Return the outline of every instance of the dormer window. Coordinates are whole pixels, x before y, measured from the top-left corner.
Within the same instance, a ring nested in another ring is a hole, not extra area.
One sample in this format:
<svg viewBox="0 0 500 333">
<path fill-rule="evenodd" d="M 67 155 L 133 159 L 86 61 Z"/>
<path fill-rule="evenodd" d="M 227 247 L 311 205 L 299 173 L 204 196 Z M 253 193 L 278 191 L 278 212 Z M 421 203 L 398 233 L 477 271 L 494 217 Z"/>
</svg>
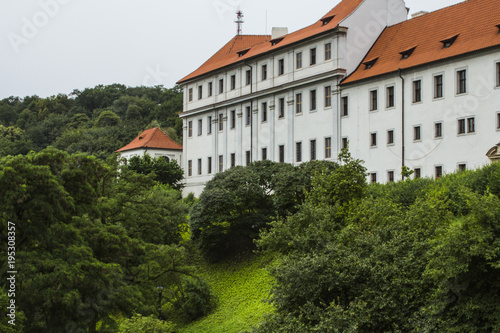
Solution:
<svg viewBox="0 0 500 333">
<path fill-rule="evenodd" d="M 416 48 L 416 46 L 414 47 L 404 51 L 400 52 L 401 56 L 402 61 L 404 59 L 408 59 L 414 51 Z"/>
<path fill-rule="evenodd" d="M 335 15 L 327 17 L 321 19 L 322 25 L 324 26 L 328 24 L 335 16 Z"/>
<path fill-rule="evenodd" d="M 362 63 L 365 65 L 365 69 L 371 69 L 378 59 L 379 58 L 374 58 L 376 59 L 373 59 L 369 61 Z"/>
<path fill-rule="evenodd" d="M 500 24 L 496 25 L 496 27 L 498 28 L 498 32 L 500 35 Z"/>
<path fill-rule="evenodd" d="M 244 50 L 237 52 L 239 57 L 243 57 L 250 49 L 245 49 L 247 50 Z"/>
<path fill-rule="evenodd" d="M 281 42 L 284 38 L 285 37 L 279 37 L 281 38 L 277 38 L 270 41 L 272 46 L 274 46 Z"/>
<path fill-rule="evenodd" d="M 441 41 L 442 45 L 443 43 L 443 48 L 447 48 L 451 47 L 451 46 L 455 41 L 459 35 L 456 35 L 452 37 Z"/>
</svg>

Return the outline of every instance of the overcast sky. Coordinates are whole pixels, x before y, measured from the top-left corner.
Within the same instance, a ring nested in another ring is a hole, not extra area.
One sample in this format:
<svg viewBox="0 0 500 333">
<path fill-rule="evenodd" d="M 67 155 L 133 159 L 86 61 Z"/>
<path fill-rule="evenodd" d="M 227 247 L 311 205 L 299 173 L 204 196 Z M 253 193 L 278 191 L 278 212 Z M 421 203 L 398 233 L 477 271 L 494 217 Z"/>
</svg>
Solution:
<svg viewBox="0 0 500 333">
<path fill-rule="evenodd" d="M 0 0 L 0 99 L 13 95 L 18 96 L 37 95 L 45 97 L 59 93 L 69 94 L 75 89 L 82 89 L 100 84 L 120 83 L 130 86 L 146 85 L 151 86 L 161 84 L 168 88 L 173 87 L 176 82 L 197 68 L 236 34 L 235 13 L 238 7 L 244 12 L 243 34 L 262 34 L 269 33 L 273 26 L 288 27 L 290 32 L 314 23 L 336 5 L 341 0 L 212 0 L 193 0 L 189 1 L 153 0 Z M 460 2 L 460 0 L 405 0 L 410 14 L 422 10 L 432 11 Z"/>
</svg>

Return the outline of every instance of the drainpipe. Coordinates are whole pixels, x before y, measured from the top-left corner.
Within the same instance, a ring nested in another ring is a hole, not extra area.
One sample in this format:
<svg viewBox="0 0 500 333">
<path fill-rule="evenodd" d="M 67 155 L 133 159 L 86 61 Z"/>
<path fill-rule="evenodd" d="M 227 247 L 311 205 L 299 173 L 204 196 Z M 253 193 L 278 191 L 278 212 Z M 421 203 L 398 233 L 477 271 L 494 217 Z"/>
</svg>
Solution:
<svg viewBox="0 0 500 333">
<path fill-rule="evenodd" d="M 251 130 L 250 137 L 251 141 L 250 159 L 250 163 L 253 162 L 253 98 L 251 98 L 250 115 L 250 122 Z M 253 68 L 252 66 L 247 64 L 245 60 L 244 63 L 244 64 L 249 67 L 250 67 L 250 89 L 251 91 L 250 93 L 252 96 L 253 92 Z"/>
<path fill-rule="evenodd" d="M 402 83 L 402 117 L 401 115 L 402 121 L 402 171 L 405 166 L 405 81 L 402 75 L 402 69 L 399 69 L 398 72 L 400 79 L 401 77 Z M 404 179 L 404 174 L 402 177 L 403 181 Z"/>
</svg>

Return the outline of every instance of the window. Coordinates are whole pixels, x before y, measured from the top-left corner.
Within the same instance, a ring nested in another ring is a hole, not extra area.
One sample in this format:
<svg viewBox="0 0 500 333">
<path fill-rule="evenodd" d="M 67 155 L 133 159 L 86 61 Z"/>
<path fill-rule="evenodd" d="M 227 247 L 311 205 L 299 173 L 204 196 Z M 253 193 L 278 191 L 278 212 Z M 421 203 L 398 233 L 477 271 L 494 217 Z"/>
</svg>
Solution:
<svg viewBox="0 0 500 333">
<path fill-rule="evenodd" d="M 285 114 L 285 102 L 284 98 L 280 98 L 279 101 L 279 118 L 284 118 Z"/>
<path fill-rule="evenodd" d="M 198 100 L 201 100 L 203 97 L 203 86 L 200 85 L 198 88 Z"/>
<path fill-rule="evenodd" d="M 460 70 L 458 71 L 457 72 L 457 94 L 462 94 L 467 92 L 466 83 L 466 70 Z"/>
<path fill-rule="evenodd" d="M 435 178 L 437 179 L 442 177 L 443 173 L 443 167 L 441 166 L 435 166 Z"/>
<path fill-rule="evenodd" d="M 500 129 L 500 113 L 497 113 L 497 129 Z"/>
<path fill-rule="evenodd" d="M 202 159 L 198 159 L 198 175 L 201 175 L 202 173 Z"/>
<path fill-rule="evenodd" d="M 246 126 L 252 125 L 251 124 L 251 118 L 252 114 L 251 111 L 251 107 L 246 107 L 245 114 L 245 122 Z"/>
<path fill-rule="evenodd" d="M 325 61 L 330 60 L 331 60 L 332 54 L 332 52 L 331 43 L 326 43 L 325 46 Z"/>
<path fill-rule="evenodd" d="M 279 161 L 280 163 L 284 163 L 285 159 L 285 149 L 284 145 L 280 145 L 279 148 Z"/>
<path fill-rule="evenodd" d="M 231 168 L 234 168 L 236 165 L 236 157 L 235 153 L 231 153 L 230 158 L 231 164 Z"/>
<path fill-rule="evenodd" d="M 236 75 L 231 75 L 230 80 L 230 89 L 232 90 L 236 89 Z"/>
<path fill-rule="evenodd" d="M 464 163 L 460 163 L 459 165 L 458 163 L 458 171 L 461 172 L 466 171 L 467 167 L 468 166 Z"/>
<path fill-rule="evenodd" d="M 251 162 L 251 153 L 250 151 L 246 151 L 246 155 L 245 153 L 246 159 L 246 166 L 248 166 Z"/>
<path fill-rule="evenodd" d="M 348 116 L 349 112 L 348 111 L 348 98 L 349 97 L 345 96 L 341 98 L 341 116 Z"/>
<path fill-rule="evenodd" d="M 387 108 L 391 108 L 395 106 L 395 90 L 394 86 L 389 86 L 391 87 L 387 87 L 386 92 L 387 92 L 386 101 L 386 106 Z"/>
<path fill-rule="evenodd" d="M 223 131 L 224 126 L 223 125 L 223 115 L 221 112 L 219 115 L 219 121 L 218 119 L 219 125 L 219 131 Z"/>
<path fill-rule="evenodd" d="M 421 90 L 421 80 L 416 80 L 414 81 L 413 82 L 413 103 L 417 103 L 422 101 Z"/>
<path fill-rule="evenodd" d="M 466 120 L 464 119 L 459 119 L 458 122 L 458 134 L 462 134 L 466 133 Z"/>
<path fill-rule="evenodd" d="M 303 94 L 299 93 L 297 94 L 296 95 L 296 114 L 301 114 L 302 112 L 302 95 Z"/>
<path fill-rule="evenodd" d="M 267 148 L 262 148 L 261 152 L 262 156 L 262 160 L 267 160 Z"/>
<path fill-rule="evenodd" d="M 267 120 L 267 103 L 265 102 L 263 103 L 262 104 L 262 122 L 266 122 Z"/>
<path fill-rule="evenodd" d="M 456 35 L 452 37 L 441 41 L 442 45 L 443 43 L 443 48 L 447 48 L 451 47 L 451 46 L 455 41 L 457 39 L 458 35 Z"/>
<path fill-rule="evenodd" d="M 194 122 L 190 121 L 188 123 L 188 137 L 192 137 L 193 131 L 193 123 Z"/>
<path fill-rule="evenodd" d="M 387 144 L 390 145 L 394 144 L 394 130 L 388 130 L 387 133 Z"/>
<path fill-rule="evenodd" d="M 246 73 L 246 85 L 250 85 L 251 84 L 252 74 L 251 70 L 247 70 Z"/>
<path fill-rule="evenodd" d="M 189 88 L 188 93 L 189 98 L 189 102 L 192 102 L 193 100 L 193 89 L 191 88 Z"/>
<path fill-rule="evenodd" d="M 325 138 L 325 159 L 331 158 L 332 154 L 331 153 L 331 138 L 329 137 L 327 138 Z"/>
<path fill-rule="evenodd" d="M 298 69 L 302 68 L 302 52 L 298 52 L 296 55 L 296 68 Z"/>
<path fill-rule="evenodd" d="M 421 139 L 421 126 L 414 126 L 414 141 L 420 141 Z"/>
<path fill-rule="evenodd" d="M 316 64 L 316 48 L 312 48 L 311 50 L 310 48 L 310 64 L 311 66 Z"/>
<path fill-rule="evenodd" d="M 223 172 L 223 155 L 219 155 L 219 172 Z"/>
<path fill-rule="evenodd" d="M 435 138 L 442 138 L 443 134 L 443 124 L 441 123 L 435 123 Z"/>
<path fill-rule="evenodd" d="M 198 136 L 201 136 L 202 135 L 202 131 L 203 123 L 202 119 L 198 119 Z"/>
<path fill-rule="evenodd" d="M 284 59 L 279 59 L 278 62 L 278 75 L 283 75 L 284 73 Z"/>
<path fill-rule="evenodd" d="M 310 160 L 312 161 L 317 159 L 316 154 L 316 140 L 310 140 Z"/>
<path fill-rule="evenodd" d="M 500 87 L 500 62 L 497 62 L 496 65 L 496 87 Z"/>
<path fill-rule="evenodd" d="M 221 79 L 219 81 L 219 94 L 222 94 L 224 91 L 224 81 L 225 80 Z"/>
<path fill-rule="evenodd" d="M 192 176 L 192 160 L 189 160 L 188 163 L 188 176 Z"/>
<path fill-rule="evenodd" d="M 207 121 L 207 134 L 211 134 L 212 132 L 212 116 L 208 116 Z"/>
<path fill-rule="evenodd" d="M 316 110 L 316 90 L 312 90 L 311 92 L 310 90 L 310 109 L 311 111 Z"/>
<path fill-rule="evenodd" d="M 267 65 L 262 65 L 261 70 L 261 75 L 262 81 L 266 80 L 267 78 Z"/>
<path fill-rule="evenodd" d="M 302 144 L 301 142 L 297 142 L 296 145 L 296 162 L 302 162 Z"/>
<path fill-rule="evenodd" d="M 444 97 L 443 96 L 443 75 L 438 75 L 434 76 L 434 97 L 435 99 Z"/>
<path fill-rule="evenodd" d="M 214 83 L 210 82 L 208 84 L 208 97 L 211 97 L 213 94 L 213 84 Z"/>
<path fill-rule="evenodd" d="M 210 174 L 212 173 L 212 157 L 208 157 L 207 164 L 207 173 Z"/>
<path fill-rule="evenodd" d="M 370 146 L 372 147 L 376 147 L 377 145 L 377 133 L 371 133 L 370 136 Z"/>
<path fill-rule="evenodd" d="M 326 88 L 325 86 L 325 108 L 327 107 L 331 107 L 331 86 L 327 86 Z"/>
<path fill-rule="evenodd" d="M 422 178 L 421 177 L 421 169 L 419 168 L 415 168 L 414 171 L 414 179 Z"/>
<path fill-rule="evenodd" d="M 230 111 L 230 129 L 234 129 L 235 127 L 236 121 L 236 117 L 235 110 L 231 110 L 233 111 Z"/>
<path fill-rule="evenodd" d="M 388 170 L 387 175 L 388 182 L 394 182 L 394 171 L 389 171 Z"/>
<path fill-rule="evenodd" d="M 377 173 L 371 173 L 370 175 L 371 183 L 377 183 Z"/>
<path fill-rule="evenodd" d="M 475 118 L 473 117 L 469 118 L 467 118 L 467 132 L 470 133 L 474 133 L 475 131 Z"/>
<path fill-rule="evenodd" d="M 378 94 L 377 90 L 373 90 L 371 91 L 370 92 L 370 111 L 376 111 L 378 107 Z"/>
<path fill-rule="evenodd" d="M 342 138 L 342 147 L 340 148 L 344 149 L 347 149 L 348 147 L 349 142 L 347 137 L 343 137 L 345 138 Z"/>
</svg>

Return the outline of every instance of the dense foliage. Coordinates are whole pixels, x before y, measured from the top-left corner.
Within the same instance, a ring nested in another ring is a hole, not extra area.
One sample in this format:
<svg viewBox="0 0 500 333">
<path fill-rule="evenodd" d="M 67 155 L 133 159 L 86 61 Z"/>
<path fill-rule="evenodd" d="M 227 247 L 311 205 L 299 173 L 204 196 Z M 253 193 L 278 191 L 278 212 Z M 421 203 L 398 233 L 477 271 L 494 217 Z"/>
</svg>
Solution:
<svg viewBox="0 0 500 333">
<path fill-rule="evenodd" d="M 259 247 L 265 251 L 281 255 L 278 264 L 270 270 L 276 280 L 272 293 L 272 301 L 277 309 L 255 332 L 500 332 L 500 164 L 492 165 L 477 171 L 463 172 L 434 181 L 426 179 L 409 180 L 393 184 L 369 186 L 364 182 L 365 172 L 360 162 L 353 160 L 344 153 L 342 166 L 330 174 L 317 175 L 312 182 L 316 185 L 296 214 L 271 222 L 271 227 L 260 234 Z"/>
<path fill-rule="evenodd" d="M 312 175 L 320 172 L 327 173 L 337 168 L 337 163 L 322 161 L 312 161 L 297 167 L 291 165 L 267 161 L 254 162 L 246 167 L 236 167 L 217 174 L 207 184 L 199 200 L 192 208 L 190 223 L 193 241 L 207 258 L 211 260 L 219 260 L 231 255 L 242 253 L 254 249 L 253 240 L 257 238 L 260 231 L 266 228 L 268 223 L 275 217 L 290 214 L 296 211 L 296 207 L 304 200 L 305 194 L 311 187 Z"/>
<path fill-rule="evenodd" d="M 162 184 L 168 185 L 175 189 L 180 190 L 184 187 L 182 181 L 184 178 L 184 172 L 183 170 L 176 161 L 168 161 L 164 158 L 160 157 L 156 158 L 152 158 L 148 153 L 142 156 L 134 156 L 127 161 L 127 167 L 134 172 L 147 175 L 154 173 L 153 179 Z"/>
<path fill-rule="evenodd" d="M 126 145 L 144 130 L 151 127 L 160 126 L 167 129 L 167 134 L 175 140 L 182 140 L 182 122 L 178 115 L 182 110 L 182 93 L 178 87 L 167 89 L 161 86 L 151 87 L 127 87 L 123 85 L 115 84 L 107 86 L 101 85 L 81 91 L 75 90 L 69 96 L 61 94 L 47 98 L 32 96 L 23 98 L 15 97 L 6 98 L 0 101 L 0 156 L 25 154 L 32 150 L 39 151 L 49 146 L 53 146 L 71 153 L 84 152 L 92 154 L 102 159 L 106 158 L 114 151 Z"/>
<path fill-rule="evenodd" d="M 2 158 L 0 162 L 0 179 L 1 233 L 6 235 L 7 221 L 15 224 L 17 278 L 16 303 L 20 321 L 26 332 L 95 332 L 99 326 L 99 331 L 116 332 L 118 325 L 117 318 L 127 317 L 135 313 L 147 316 L 157 313 L 157 286 L 165 287 L 163 304 L 166 311 L 193 314 L 185 320 L 190 320 L 210 310 L 210 306 L 200 306 L 200 303 L 210 304 L 212 296 L 206 284 L 195 273 L 194 268 L 189 265 L 190 251 L 182 244 L 186 226 L 187 207 L 179 192 L 154 181 L 153 175 L 145 176 L 119 166 L 118 160 L 111 158 L 105 162 L 94 157 L 82 154 L 69 154 L 49 147 L 41 152 Z M 6 254 L 3 250 L 0 254 L 2 272 L 7 270 Z M 5 289 L 7 280 L 3 280 L 0 286 Z M 7 309 L 2 306 L 2 317 Z M 3 247 L 7 240 L 2 237 Z"/>
</svg>

